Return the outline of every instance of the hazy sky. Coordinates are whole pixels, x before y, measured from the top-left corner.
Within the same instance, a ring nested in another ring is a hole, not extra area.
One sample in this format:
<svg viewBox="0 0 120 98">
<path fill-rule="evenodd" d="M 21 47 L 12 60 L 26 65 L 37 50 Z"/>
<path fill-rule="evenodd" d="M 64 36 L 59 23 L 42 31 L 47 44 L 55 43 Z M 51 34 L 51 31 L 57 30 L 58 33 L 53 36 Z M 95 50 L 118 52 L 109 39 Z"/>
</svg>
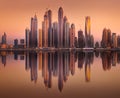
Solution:
<svg viewBox="0 0 120 98">
<path fill-rule="evenodd" d="M 51 9 L 53 12 L 53 21 L 57 21 L 58 12 L 58 8 L 61 6 L 63 7 L 64 11 L 64 15 L 66 15 L 70 23 L 74 23 L 76 27 L 76 36 L 78 30 L 81 29 L 84 31 L 85 26 L 85 16 L 90 16 L 91 18 L 91 31 L 95 38 L 95 40 L 100 40 L 102 35 L 102 31 L 104 27 L 112 29 L 110 30 L 115 33 L 120 34 L 120 0 L 0 0 L 0 37 L 5 32 L 7 32 L 7 37 L 11 42 L 13 39 L 14 38 L 24 38 L 25 33 L 25 29 L 26 27 L 30 27 L 30 18 L 36 13 L 38 17 L 39 27 L 40 29 L 41 27 L 41 23 L 43 19 L 43 16 L 47 8 Z"/>
</svg>

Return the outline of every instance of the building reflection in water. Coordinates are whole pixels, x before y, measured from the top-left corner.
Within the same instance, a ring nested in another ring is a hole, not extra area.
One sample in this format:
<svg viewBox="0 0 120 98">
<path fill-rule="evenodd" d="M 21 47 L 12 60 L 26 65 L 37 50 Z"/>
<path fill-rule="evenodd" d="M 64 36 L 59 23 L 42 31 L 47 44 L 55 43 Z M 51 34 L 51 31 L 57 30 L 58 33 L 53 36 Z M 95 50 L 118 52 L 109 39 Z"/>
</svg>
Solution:
<svg viewBox="0 0 120 98">
<path fill-rule="evenodd" d="M 104 52 L 73 52 L 75 51 L 69 52 L 64 52 L 60 51 L 58 52 L 38 52 L 40 53 L 32 52 L 14 52 L 14 60 L 24 60 L 25 58 L 25 67 L 26 71 L 29 71 L 30 69 L 31 81 L 33 81 L 35 84 L 37 81 L 38 75 L 38 71 L 41 71 L 44 82 L 45 87 L 48 88 L 52 88 L 52 77 L 56 77 L 58 80 L 58 88 L 60 92 L 63 90 L 64 83 L 67 82 L 68 79 L 70 75 L 75 75 L 75 69 L 77 66 L 80 70 L 81 69 L 85 68 L 85 80 L 86 82 L 90 82 L 91 74 L 91 65 L 93 64 L 94 60 L 94 54 L 96 58 L 100 56 L 102 61 L 103 70 L 110 70 L 112 66 L 116 66 L 117 62 L 119 65 L 120 61 L 120 52 L 110 52 L 112 51 Z M 9 52 L 3 52 L 5 51 L 1 52 L 0 51 L 0 55 L 2 63 L 5 67 L 6 63 L 7 55 L 11 55 L 10 54 Z M 76 62 L 78 63 L 76 67 Z"/>
<path fill-rule="evenodd" d="M 107 52 L 102 52 L 101 55 L 102 60 L 103 70 L 106 70 L 104 71 L 109 70 L 111 69 L 111 66 L 116 66 L 117 61 L 119 64 L 120 57 L 120 53 L 114 52 L 109 52 L 111 51 Z"/>
<path fill-rule="evenodd" d="M 93 62 L 94 58 L 94 54 L 93 52 L 89 53 L 79 52 L 80 53 L 72 52 L 40 52 L 38 56 L 39 58 L 39 70 L 43 71 L 42 72 L 42 76 L 44 80 L 45 87 L 50 88 L 52 87 L 52 76 L 58 78 L 58 88 L 61 93 L 62 90 L 64 85 L 64 81 L 65 82 L 68 80 L 69 74 L 74 75 L 75 73 L 75 61 L 76 63 L 78 59 L 78 68 L 82 69 L 85 62 L 85 79 L 88 83 L 90 80 L 90 66 Z M 26 53 L 26 70 L 29 70 L 30 67 L 31 73 L 31 80 L 36 82 L 37 80 L 37 53 Z"/>
<path fill-rule="evenodd" d="M 1 51 L 1 60 L 3 65 L 6 66 L 6 58 L 7 52 L 3 51 L 2 53 Z"/>
</svg>

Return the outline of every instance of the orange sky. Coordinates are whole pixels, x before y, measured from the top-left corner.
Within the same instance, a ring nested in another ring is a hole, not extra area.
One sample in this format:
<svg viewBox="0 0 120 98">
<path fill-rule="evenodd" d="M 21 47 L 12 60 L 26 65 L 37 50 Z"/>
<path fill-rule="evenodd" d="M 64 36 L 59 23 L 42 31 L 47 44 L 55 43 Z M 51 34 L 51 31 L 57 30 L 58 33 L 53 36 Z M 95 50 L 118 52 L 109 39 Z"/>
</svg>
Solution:
<svg viewBox="0 0 120 98">
<path fill-rule="evenodd" d="M 119 13 L 120 7 L 120 0 L 0 0 L 0 38 L 3 33 L 3 32 L 7 32 L 7 37 L 10 43 L 11 41 L 12 43 L 13 38 L 24 38 L 25 33 L 24 32 L 26 27 L 30 27 L 30 18 L 36 13 L 38 17 L 39 27 L 40 29 L 41 27 L 41 23 L 43 19 L 44 12 L 46 11 L 46 8 L 50 8 L 53 12 L 53 21 L 57 21 L 57 15 L 58 9 L 61 5 L 63 7 L 64 11 L 64 15 L 66 15 L 70 23 L 75 23 L 76 27 L 76 34 L 78 30 L 81 29 L 84 31 L 85 20 L 85 16 L 90 16 L 91 18 L 91 31 L 95 38 L 95 40 L 100 40 L 102 35 L 102 31 L 104 27 L 109 28 L 110 28 L 112 32 L 117 32 L 115 33 L 120 34 L 120 11 Z"/>
</svg>

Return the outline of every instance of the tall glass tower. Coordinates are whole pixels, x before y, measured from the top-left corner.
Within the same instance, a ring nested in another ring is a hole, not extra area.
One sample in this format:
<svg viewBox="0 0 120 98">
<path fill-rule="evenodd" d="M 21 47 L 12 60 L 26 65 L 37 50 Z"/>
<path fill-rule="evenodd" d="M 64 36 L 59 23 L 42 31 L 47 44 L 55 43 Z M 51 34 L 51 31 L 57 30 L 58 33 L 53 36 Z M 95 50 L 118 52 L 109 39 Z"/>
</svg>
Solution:
<svg viewBox="0 0 120 98">
<path fill-rule="evenodd" d="M 48 19 L 49 23 L 48 34 L 48 46 L 51 47 L 53 46 L 53 44 L 52 41 L 53 43 L 52 38 L 52 34 L 53 36 L 52 31 L 52 11 L 50 10 L 48 10 Z"/>
<path fill-rule="evenodd" d="M 34 18 L 31 18 L 31 25 L 30 38 L 30 45 L 28 45 L 32 48 L 38 47 L 37 46 L 38 43 L 37 38 L 37 27 L 38 23 L 37 20 L 37 16 L 35 14 Z"/>
<path fill-rule="evenodd" d="M 85 20 L 85 38 L 86 42 L 85 40 L 86 46 L 87 47 L 89 47 L 89 43 L 88 45 L 90 39 L 91 31 L 91 27 L 90 16 L 87 16 Z"/>
<path fill-rule="evenodd" d="M 59 38 L 58 43 L 58 48 L 63 48 L 63 8 L 61 6 L 58 11 L 58 31 L 59 35 L 58 33 L 58 40 Z"/>
<path fill-rule="evenodd" d="M 48 17 L 48 13 L 47 10 L 44 16 L 44 20 L 42 24 L 42 26 L 43 32 L 42 30 L 43 38 L 43 47 L 48 47 L 48 34 L 49 22 Z"/>
</svg>

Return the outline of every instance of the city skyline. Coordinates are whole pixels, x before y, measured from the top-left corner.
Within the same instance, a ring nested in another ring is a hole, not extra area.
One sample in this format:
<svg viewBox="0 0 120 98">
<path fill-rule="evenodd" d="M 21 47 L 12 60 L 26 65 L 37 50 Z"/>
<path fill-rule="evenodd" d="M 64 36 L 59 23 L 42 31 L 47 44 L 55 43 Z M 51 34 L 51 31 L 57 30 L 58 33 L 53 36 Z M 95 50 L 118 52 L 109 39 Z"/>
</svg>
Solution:
<svg viewBox="0 0 120 98">
<path fill-rule="evenodd" d="M 91 31 L 93 34 L 95 38 L 95 41 L 97 38 L 100 42 L 102 34 L 102 31 L 104 27 L 109 28 L 114 32 L 118 34 L 119 34 L 119 16 L 120 16 L 118 12 L 119 7 L 118 5 L 120 1 L 118 0 L 109 0 L 109 2 L 105 1 L 98 1 L 94 0 L 86 2 L 88 0 L 83 1 L 81 0 L 77 0 L 74 2 L 76 5 L 77 6 L 73 6 L 72 9 L 69 9 L 69 8 L 73 2 L 73 1 L 68 0 L 64 1 L 60 0 L 59 1 L 53 0 L 50 1 L 52 2 L 47 1 L 49 0 L 41 1 L 36 0 L 33 2 L 32 0 L 29 2 L 24 1 L 20 1 L 12 3 L 13 0 L 11 2 L 7 2 L 7 0 L 3 1 L 1 1 L 1 13 L 2 11 L 1 19 L 0 28 L 1 26 L 0 35 L 1 36 L 3 32 L 6 32 L 8 36 L 6 36 L 10 39 L 7 41 L 11 42 L 12 41 L 13 43 L 13 38 L 18 38 L 18 35 L 20 38 L 24 38 L 25 37 L 24 33 L 24 29 L 27 27 L 25 26 L 29 27 L 30 21 L 30 17 L 34 15 L 36 13 L 38 17 L 38 21 L 39 27 L 37 28 L 41 28 L 41 22 L 43 19 L 43 14 L 47 8 L 51 9 L 53 12 L 53 21 L 57 21 L 57 9 L 61 6 L 62 6 L 64 10 L 64 14 L 67 16 L 68 20 L 70 23 L 74 23 L 76 27 L 76 31 L 80 31 L 78 30 L 82 29 L 84 33 L 84 28 L 85 22 L 84 24 L 85 19 L 83 19 L 87 16 L 90 16 L 91 18 Z M 26 7 L 26 9 L 23 10 L 23 8 L 25 8 L 25 4 L 28 4 L 32 5 L 32 4 L 34 5 L 30 7 Z M 21 6 L 22 4 L 22 7 L 18 6 L 12 6 L 14 4 L 18 5 L 18 2 Z M 40 5 L 42 2 L 43 6 L 42 7 L 38 6 L 40 2 Z M 12 10 L 15 9 L 14 7 L 16 7 L 16 9 L 17 10 Z M 49 2 L 49 3 L 46 4 L 45 2 Z M 10 36 L 10 35 L 14 35 L 15 36 Z M 9 17 L 7 17 L 8 15 L 9 13 Z M 83 6 L 84 4 L 85 6 L 85 7 Z M 99 33 L 100 37 L 98 35 Z M 80 7 L 78 6 L 81 5 Z M 91 6 L 94 5 L 93 7 Z M 77 32 L 76 33 L 77 36 Z M 56 3 L 53 3 L 54 2 Z"/>
<path fill-rule="evenodd" d="M 4 35 L 2 35 L 1 45 L 0 43 L 1 50 L 2 49 L 9 49 L 13 48 L 17 49 L 21 48 L 26 49 L 36 49 L 34 48 L 41 49 L 46 49 L 50 48 L 55 49 L 55 48 L 62 49 L 66 49 L 70 48 L 72 49 L 79 48 L 77 49 L 86 48 L 103 48 L 112 49 L 116 49 L 120 48 L 120 35 L 117 35 L 114 31 L 113 33 L 110 29 L 104 28 L 102 34 L 102 38 L 100 42 L 97 40 L 96 42 L 95 40 L 91 30 L 91 18 L 90 16 L 86 16 L 85 19 L 85 29 L 84 33 L 81 29 L 78 31 L 76 29 L 76 27 L 74 23 L 71 23 L 67 20 L 70 20 L 64 14 L 64 9 L 61 7 L 59 7 L 58 12 L 58 21 L 52 22 L 53 17 L 52 16 L 52 10 L 50 9 L 46 9 L 46 11 L 43 17 L 42 26 L 40 30 L 38 27 L 38 19 L 36 13 L 33 18 L 32 16 L 31 19 L 30 28 L 26 28 L 25 31 L 25 38 L 21 39 L 19 44 L 19 38 L 15 38 L 14 40 L 14 44 L 11 44 L 7 43 L 7 35 L 4 31 Z M 76 32 L 78 32 L 77 36 L 76 37 Z"/>
<path fill-rule="evenodd" d="M 106 98 L 119 98 L 120 94 L 120 77 L 119 79 L 120 70 L 120 15 L 119 11 L 120 7 L 120 0 L 0 0 L 0 82 L 0 97 L 7 98 L 11 97 L 12 98 L 27 98 L 25 97 L 34 98 L 38 98 L 42 97 L 47 98 L 55 98 L 53 97 L 62 98 L 97 98 L 101 97 Z"/>
</svg>

